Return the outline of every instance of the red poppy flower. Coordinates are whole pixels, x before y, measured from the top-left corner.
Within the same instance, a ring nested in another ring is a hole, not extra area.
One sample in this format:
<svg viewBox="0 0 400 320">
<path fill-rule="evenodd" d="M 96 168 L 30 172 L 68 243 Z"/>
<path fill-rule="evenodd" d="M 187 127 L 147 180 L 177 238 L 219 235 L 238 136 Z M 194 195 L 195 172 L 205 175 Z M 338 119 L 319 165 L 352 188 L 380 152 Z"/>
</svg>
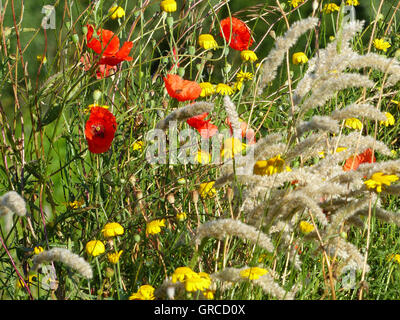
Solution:
<svg viewBox="0 0 400 320">
<path fill-rule="evenodd" d="M 117 66 L 112 66 L 104 64 L 98 65 L 98 66 L 96 70 L 96 79 L 102 79 L 109 76 L 113 75 L 117 70 Z M 92 66 L 90 62 L 90 58 L 88 53 L 84 53 L 81 57 L 80 61 L 83 65 L 85 71 L 86 71 L 90 70 Z"/>
<path fill-rule="evenodd" d="M 217 133 L 218 131 L 218 127 L 211 123 L 210 124 L 210 120 L 204 120 L 208 115 L 207 111 L 204 113 L 186 120 L 187 123 L 192 127 L 199 131 L 200 135 L 205 139 L 207 139 L 211 137 Z"/>
<path fill-rule="evenodd" d="M 87 25 L 88 30 L 87 35 L 87 43 L 88 47 L 95 51 L 97 54 L 101 54 L 102 58 L 100 59 L 99 64 L 105 64 L 110 66 L 114 66 L 124 61 L 131 61 L 133 58 L 128 56 L 133 46 L 133 42 L 128 41 L 123 44 L 120 49 L 120 40 L 112 31 L 103 29 L 99 29 L 97 32 L 97 38 L 93 38 L 94 29 L 92 25 Z"/>
<path fill-rule="evenodd" d="M 175 98 L 179 101 L 195 100 L 199 97 L 202 90 L 199 84 L 195 82 L 183 79 L 177 75 L 169 74 L 163 78 L 168 94 L 173 98 Z"/>
<path fill-rule="evenodd" d="M 345 165 L 344 163 L 343 169 L 344 171 L 357 170 L 360 164 L 365 163 L 371 163 L 376 162 L 376 159 L 372 152 L 372 148 L 368 148 L 362 153 L 355 156 L 356 157 L 353 156 L 346 160 Z"/>
<path fill-rule="evenodd" d="M 90 108 L 90 115 L 85 127 L 85 133 L 86 139 L 88 143 L 89 151 L 93 153 L 104 153 L 109 149 L 114 138 L 115 133 L 117 126 L 115 116 L 111 112 L 104 108 L 98 106 Z"/>
<path fill-rule="evenodd" d="M 255 133 L 253 129 L 249 128 L 247 123 L 243 121 L 240 122 L 240 123 L 242 138 L 246 138 L 246 139 L 245 143 L 251 145 L 251 144 L 255 144 L 256 140 L 255 137 Z M 233 134 L 233 131 L 231 123 L 228 117 L 226 120 L 226 122 L 230 128 L 231 134 Z"/>
<path fill-rule="evenodd" d="M 226 41 L 229 42 L 229 38 L 231 41 L 229 44 L 231 48 L 241 51 L 246 50 L 253 44 L 253 40 L 251 37 L 250 31 L 246 24 L 240 20 L 234 17 L 230 18 L 229 17 L 221 20 L 221 28 L 220 35 L 225 38 Z M 230 33 L 232 27 L 232 35 L 230 39 Z M 232 23 L 230 22 L 232 18 Z"/>
</svg>

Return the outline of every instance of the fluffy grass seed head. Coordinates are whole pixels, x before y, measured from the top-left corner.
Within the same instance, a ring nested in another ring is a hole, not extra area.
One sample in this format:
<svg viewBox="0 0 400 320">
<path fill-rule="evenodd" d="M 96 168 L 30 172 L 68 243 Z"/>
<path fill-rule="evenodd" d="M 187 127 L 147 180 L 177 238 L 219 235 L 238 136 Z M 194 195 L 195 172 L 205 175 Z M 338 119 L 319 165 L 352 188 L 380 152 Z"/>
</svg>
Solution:
<svg viewBox="0 0 400 320">
<path fill-rule="evenodd" d="M 6 193 L 1 197 L 0 198 L 0 206 L 2 206 L 6 207 L 12 212 L 16 214 L 21 217 L 26 215 L 26 205 L 25 201 L 17 192 L 13 191 L 10 191 Z"/>
<path fill-rule="evenodd" d="M 33 256 L 32 260 L 33 262 L 32 270 L 36 271 L 42 263 L 50 262 L 55 261 L 63 263 L 75 270 L 87 279 L 92 279 L 93 275 L 92 269 L 89 263 L 87 262 L 81 257 L 71 252 L 67 249 L 63 248 L 54 248 L 42 252 Z"/>
</svg>

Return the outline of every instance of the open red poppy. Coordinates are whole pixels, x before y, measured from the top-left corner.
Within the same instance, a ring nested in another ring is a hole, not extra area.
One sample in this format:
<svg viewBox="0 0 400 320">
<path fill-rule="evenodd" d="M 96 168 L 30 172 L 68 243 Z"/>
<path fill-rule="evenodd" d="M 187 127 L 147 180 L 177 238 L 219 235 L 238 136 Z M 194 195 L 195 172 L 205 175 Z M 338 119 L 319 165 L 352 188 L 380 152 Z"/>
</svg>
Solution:
<svg viewBox="0 0 400 320">
<path fill-rule="evenodd" d="M 101 65 L 97 65 L 96 72 L 96 78 L 98 79 L 102 79 L 106 77 L 110 76 L 117 72 L 117 66 L 112 66 L 104 64 L 99 64 Z M 90 62 L 90 58 L 88 53 L 84 53 L 81 57 L 80 61 L 83 65 L 85 71 L 87 71 L 91 69 L 92 65 Z"/>
<path fill-rule="evenodd" d="M 246 50 L 253 44 L 253 40 L 249 29 L 245 23 L 238 19 L 234 17 L 230 18 L 229 17 L 221 20 L 221 25 L 220 36 L 224 37 L 227 42 L 228 42 L 231 48 L 241 51 Z M 232 36 L 230 37 L 231 33 L 231 27 L 232 29 Z M 229 43 L 229 39 L 230 39 L 230 43 Z"/>
<path fill-rule="evenodd" d="M 257 143 L 256 142 L 255 136 L 255 132 L 253 129 L 249 128 L 247 123 L 243 121 L 240 122 L 241 132 L 242 138 L 246 138 L 246 142 L 245 140 L 244 142 L 249 145 Z M 226 123 L 229 125 L 230 129 L 232 135 L 233 133 L 233 131 L 231 123 L 229 119 L 230 118 L 226 118 Z"/>
<path fill-rule="evenodd" d="M 352 156 L 348 159 L 346 161 L 343 167 L 343 171 L 357 170 L 360 164 L 365 163 L 371 163 L 376 162 L 376 160 L 375 156 L 374 156 L 371 148 L 368 148 L 362 153 L 355 156 L 356 157 Z"/>
<path fill-rule="evenodd" d="M 123 44 L 120 49 L 120 40 L 112 31 L 103 29 L 99 29 L 97 32 L 97 38 L 93 37 L 94 29 L 92 25 L 87 25 L 88 30 L 87 35 L 87 43 L 88 47 L 95 51 L 97 54 L 101 54 L 102 56 L 98 64 L 105 64 L 110 66 L 114 66 L 124 61 L 131 61 L 133 58 L 128 56 L 133 46 L 133 42 L 128 41 Z"/>
<path fill-rule="evenodd" d="M 186 121 L 189 125 L 199 131 L 200 135 L 205 139 L 207 139 L 211 137 L 217 133 L 218 131 L 218 127 L 211 123 L 210 124 L 210 120 L 204 120 L 208 115 L 207 111 L 204 113 L 188 119 Z"/>
<path fill-rule="evenodd" d="M 90 109 L 90 115 L 85 127 L 85 136 L 88 143 L 89 151 L 93 153 L 104 153 L 109 149 L 114 138 L 115 133 L 117 126 L 115 116 L 111 112 L 104 108 L 97 106 Z"/>
<path fill-rule="evenodd" d="M 175 98 L 179 101 L 183 101 L 194 100 L 199 97 L 202 90 L 199 84 L 193 81 L 185 80 L 177 75 L 169 74 L 163 78 L 168 94 L 173 98 Z"/>
</svg>

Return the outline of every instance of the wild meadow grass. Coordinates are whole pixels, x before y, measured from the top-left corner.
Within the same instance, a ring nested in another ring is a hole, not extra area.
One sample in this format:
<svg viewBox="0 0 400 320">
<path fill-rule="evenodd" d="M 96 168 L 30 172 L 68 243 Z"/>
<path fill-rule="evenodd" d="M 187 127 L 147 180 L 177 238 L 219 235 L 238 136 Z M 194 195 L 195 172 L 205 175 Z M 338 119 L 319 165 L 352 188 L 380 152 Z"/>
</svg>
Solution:
<svg viewBox="0 0 400 320">
<path fill-rule="evenodd" d="M 400 272 L 399 211 L 399 106 L 400 57 L 399 18 L 400 1 L 336 0 L 246 1 L 126 1 L 32 1 L 1 0 L 0 27 L 1 62 L 0 67 L 0 149 L 0 299 L 86 300 L 209 299 L 223 300 L 296 299 L 399 299 Z M 209 150 L 199 148 L 208 142 Z"/>
</svg>

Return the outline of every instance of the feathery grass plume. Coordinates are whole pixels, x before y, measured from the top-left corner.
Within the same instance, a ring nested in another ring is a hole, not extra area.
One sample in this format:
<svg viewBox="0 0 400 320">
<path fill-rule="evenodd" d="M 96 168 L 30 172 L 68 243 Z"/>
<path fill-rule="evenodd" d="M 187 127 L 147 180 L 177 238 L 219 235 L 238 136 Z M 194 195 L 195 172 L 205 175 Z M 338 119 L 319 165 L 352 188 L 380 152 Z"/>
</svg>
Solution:
<svg viewBox="0 0 400 320">
<path fill-rule="evenodd" d="M 297 157 L 302 156 L 304 161 L 313 156 L 317 156 L 321 149 L 323 149 L 325 143 L 326 137 L 325 133 L 317 133 L 312 135 L 311 135 L 296 144 L 286 153 L 285 157 L 286 161 L 290 162 Z"/>
<path fill-rule="evenodd" d="M 313 87 L 311 96 L 304 101 L 299 109 L 297 107 L 295 111 L 299 111 L 299 117 L 305 114 L 310 109 L 323 106 L 328 100 L 334 96 L 336 92 L 342 90 L 354 87 L 367 88 L 373 88 L 374 82 L 367 77 L 369 76 L 364 76 L 357 73 L 343 73 L 330 78 L 318 82 L 316 87 Z"/>
<path fill-rule="evenodd" d="M 369 104 L 360 104 L 354 103 L 342 109 L 338 110 L 334 110 L 331 115 L 332 118 L 336 120 L 344 120 L 350 118 L 364 117 L 364 118 L 372 120 L 384 121 L 387 120 L 385 113 L 378 110 L 376 107 Z"/>
<path fill-rule="evenodd" d="M 358 171 L 365 176 L 372 176 L 373 173 L 378 172 L 382 172 L 385 174 L 389 174 L 400 175 L 400 160 L 389 160 L 384 162 L 366 163 L 361 164 L 357 170 Z"/>
<path fill-rule="evenodd" d="M 289 300 L 294 299 L 295 292 L 291 291 L 288 292 L 278 285 L 275 280 L 271 274 L 270 270 L 267 271 L 269 272 L 261 276 L 257 279 L 251 280 L 250 281 L 257 285 L 261 287 L 266 294 L 269 294 L 281 300 L 285 299 Z M 217 272 L 210 275 L 211 279 L 216 282 L 217 281 L 232 283 L 242 282 L 245 281 L 249 281 L 248 279 L 244 278 L 240 275 L 241 271 L 250 268 L 247 266 L 240 268 L 235 268 L 229 267 Z"/>
<path fill-rule="evenodd" d="M 185 285 L 184 283 L 179 281 L 173 282 L 171 277 L 167 277 L 169 278 L 164 279 L 163 283 L 158 287 L 156 289 L 154 292 L 154 296 L 158 299 L 171 299 L 171 300 L 175 298 L 183 295 L 185 291 Z"/>
<path fill-rule="evenodd" d="M 237 236 L 241 238 L 246 239 L 255 244 L 271 252 L 274 252 L 274 247 L 269 237 L 254 227 L 246 224 L 240 221 L 231 219 L 218 219 L 218 220 L 206 222 L 198 227 L 194 240 L 196 244 L 200 244 L 201 240 L 206 237 L 213 237 L 221 240 L 228 235 Z"/>
<path fill-rule="evenodd" d="M 283 36 L 277 38 L 275 42 L 275 46 L 268 55 L 265 59 L 262 66 L 263 69 L 262 74 L 262 78 L 259 87 L 258 94 L 261 94 L 264 89 L 268 83 L 272 81 L 276 76 L 278 68 L 281 64 L 285 54 L 297 41 L 300 36 L 317 25 L 318 21 L 317 18 L 310 17 L 295 22 L 286 32 Z"/>
<path fill-rule="evenodd" d="M 157 129 L 166 130 L 168 127 L 169 122 L 174 121 L 184 121 L 195 116 L 202 114 L 206 112 L 208 113 L 212 111 L 215 104 L 201 101 L 203 102 L 196 102 L 175 110 L 171 113 L 165 118 L 159 121 L 156 126 Z"/>
<path fill-rule="evenodd" d="M 63 248 L 52 248 L 52 249 L 44 251 L 38 254 L 33 256 L 33 263 L 32 270 L 37 271 L 40 265 L 43 263 L 55 261 L 61 262 L 74 269 L 83 276 L 88 279 L 92 279 L 93 275 L 92 269 L 89 263 L 87 262 L 81 257 L 71 252 L 67 249 Z"/>
<path fill-rule="evenodd" d="M 374 53 L 368 53 L 364 55 L 357 55 L 352 59 L 348 61 L 348 67 L 354 69 L 359 69 L 367 67 L 378 70 L 389 75 L 388 79 L 385 84 L 385 87 L 390 87 L 394 85 L 400 81 L 400 64 L 398 60 L 394 57 L 392 58 L 388 58 L 384 56 Z"/>
<path fill-rule="evenodd" d="M 13 225 L 13 215 L 16 214 L 21 217 L 26 215 L 26 205 L 25 201 L 17 192 L 13 191 L 9 191 L 0 197 L 0 217 L 3 217 L 4 221 L 4 226 L 6 235 L 10 231 Z"/>
<path fill-rule="evenodd" d="M 367 135 L 361 137 L 359 132 L 352 132 L 347 135 L 343 135 L 340 137 L 332 137 L 329 142 L 331 145 L 335 146 L 342 145 L 347 147 L 347 149 L 339 153 L 344 156 L 348 156 L 353 154 L 350 153 L 357 153 L 368 148 L 372 148 L 376 151 L 382 154 L 387 156 L 391 156 L 390 150 L 382 141 L 376 140 L 371 136 Z"/>
<path fill-rule="evenodd" d="M 26 205 L 25 201 L 17 192 L 13 191 L 10 191 L 6 193 L 0 198 L 0 205 L 8 208 L 14 213 L 21 217 L 26 215 Z"/>
<path fill-rule="evenodd" d="M 298 137 L 300 137 L 307 131 L 314 130 L 327 131 L 325 132 L 335 133 L 335 134 L 339 132 L 339 126 L 337 121 L 328 116 L 315 116 L 309 121 L 303 121 L 297 126 L 296 131 Z"/>
<path fill-rule="evenodd" d="M 375 207 L 372 209 L 374 214 L 378 219 L 388 223 L 392 223 L 400 227 L 400 215 L 397 213 L 391 212 L 387 210 L 385 210 L 379 207 Z M 369 212 L 368 208 L 364 208 L 360 210 L 359 210 L 354 214 L 357 216 L 368 216 Z"/>
<path fill-rule="evenodd" d="M 356 214 L 359 209 L 363 209 L 368 206 L 369 200 L 368 198 L 364 198 L 359 200 L 355 200 L 337 210 L 335 214 L 332 218 L 330 223 L 326 230 L 326 234 L 328 237 L 338 233 L 342 224 L 352 216 Z"/>
<path fill-rule="evenodd" d="M 224 95 L 223 101 L 225 108 L 227 116 L 231 124 L 233 133 L 233 137 L 240 139 L 241 139 L 242 135 L 241 133 L 242 131 L 241 129 L 239 117 L 235 106 L 228 95 Z"/>
</svg>

